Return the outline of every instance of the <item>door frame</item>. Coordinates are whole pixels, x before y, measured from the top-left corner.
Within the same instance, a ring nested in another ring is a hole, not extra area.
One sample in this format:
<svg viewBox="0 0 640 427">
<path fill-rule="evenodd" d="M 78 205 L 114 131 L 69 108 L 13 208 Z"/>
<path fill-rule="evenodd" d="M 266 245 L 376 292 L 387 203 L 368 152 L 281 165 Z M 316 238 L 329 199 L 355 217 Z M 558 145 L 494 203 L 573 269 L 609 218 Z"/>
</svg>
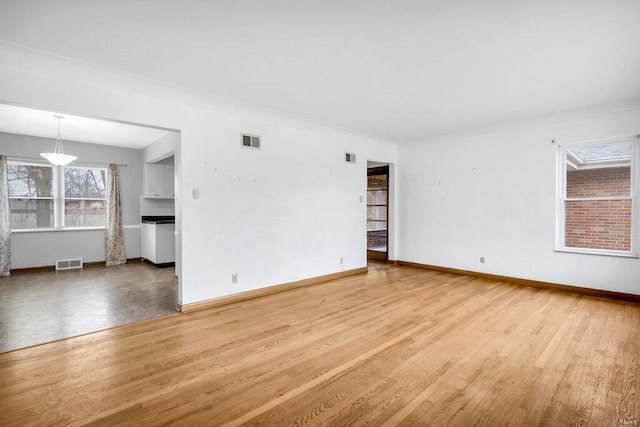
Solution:
<svg viewBox="0 0 640 427">
<path fill-rule="evenodd" d="M 386 180 L 387 202 L 387 207 L 385 221 L 387 225 L 386 241 L 385 244 L 386 250 L 385 252 L 369 250 L 367 245 L 367 261 L 371 260 L 387 262 L 389 258 L 389 237 L 390 225 L 389 221 L 390 197 L 390 168 L 389 164 L 378 166 L 367 167 L 367 177 L 372 176 L 384 175 L 388 178 Z M 368 180 L 367 182 L 367 192 L 368 190 Z"/>
</svg>

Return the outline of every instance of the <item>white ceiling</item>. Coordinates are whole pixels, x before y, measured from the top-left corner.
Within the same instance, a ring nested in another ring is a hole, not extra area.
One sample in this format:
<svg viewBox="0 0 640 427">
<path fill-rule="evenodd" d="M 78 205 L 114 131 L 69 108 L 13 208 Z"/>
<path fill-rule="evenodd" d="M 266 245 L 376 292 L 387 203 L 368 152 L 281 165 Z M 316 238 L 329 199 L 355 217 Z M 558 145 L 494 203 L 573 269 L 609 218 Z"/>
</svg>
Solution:
<svg viewBox="0 0 640 427">
<path fill-rule="evenodd" d="M 63 141 L 74 141 L 131 148 L 141 149 L 163 137 L 170 131 L 166 130 L 102 120 L 15 106 L 0 103 L 0 132 L 35 136 L 56 139 L 58 122 L 54 115 L 61 115 L 65 118 L 61 120 L 61 133 Z"/>
<path fill-rule="evenodd" d="M 419 140 L 425 137 L 574 109 L 640 98 L 640 0 L 284 0 L 152 0 L 79 1 L 3 0 L 0 18 L 0 40 L 137 75 L 397 141 Z"/>
</svg>

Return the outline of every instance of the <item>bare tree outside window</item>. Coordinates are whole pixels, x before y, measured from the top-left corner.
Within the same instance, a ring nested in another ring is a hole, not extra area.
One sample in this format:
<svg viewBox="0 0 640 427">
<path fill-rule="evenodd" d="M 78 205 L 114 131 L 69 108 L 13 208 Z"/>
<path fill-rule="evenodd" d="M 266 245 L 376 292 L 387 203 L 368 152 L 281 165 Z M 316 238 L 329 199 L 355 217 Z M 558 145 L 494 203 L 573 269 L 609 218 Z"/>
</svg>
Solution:
<svg viewBox="0 0 640 427">
<path fill-rule="evenodd" d="M 64 171 L 65 189 L 65 226 L 73 227 L 92 226 L 104 226 L 106 222 L 106 170 L 94 168 L 65 167 Z"/>
<path fill-rule="evenodd" d="M 23 164 L 10 162 L 7 167 L 12 229 L 50 228 L 54 225 L 53 192 L 54 185 L 53 167 L 49 166 Z"/>
<path fill-rule="evenodd" d="M 12 229 L 17 230 L 21 229 L 52 228 L 56 226 L 73 227 L 85 227 L 102 226 L 106 225 L 107 181 L 107 170 L 103 168 L 75 167 L 64 167 L 48 165 L 34 164 L 12 161 L 7 166 Z M 64 219 L 55 217 L 55 211 L 54 207 L 56 203 L 63 203 Z M 56 176 L 63 176 L 63 195 L 56 196 L 57 189 Z"/>
</svg>

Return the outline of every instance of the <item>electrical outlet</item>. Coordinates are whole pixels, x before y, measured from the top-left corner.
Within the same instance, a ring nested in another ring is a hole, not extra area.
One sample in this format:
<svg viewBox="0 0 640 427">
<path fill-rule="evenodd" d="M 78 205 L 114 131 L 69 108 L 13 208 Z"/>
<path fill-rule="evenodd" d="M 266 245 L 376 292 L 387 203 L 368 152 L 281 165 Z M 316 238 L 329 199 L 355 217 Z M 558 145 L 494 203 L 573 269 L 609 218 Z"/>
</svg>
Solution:
<svg viewBox="0 0 640 427">
<path fill-rule="evenodd" d="M 485 258 L 484 257 L 480 257 L 480 263 L 485 263 Z"/>
<path fill-rule="evenodd" d="M 339 263 L 342 264 L 344 264 L 344 260 L 343 257 L 340 257 L 339 259 Z"/>
<path fill-rule="evenodd" d="M 238 282 L 238 275 L 236 274 L 232 274 L 232 284 L 237 284 Z"/>
</svg>

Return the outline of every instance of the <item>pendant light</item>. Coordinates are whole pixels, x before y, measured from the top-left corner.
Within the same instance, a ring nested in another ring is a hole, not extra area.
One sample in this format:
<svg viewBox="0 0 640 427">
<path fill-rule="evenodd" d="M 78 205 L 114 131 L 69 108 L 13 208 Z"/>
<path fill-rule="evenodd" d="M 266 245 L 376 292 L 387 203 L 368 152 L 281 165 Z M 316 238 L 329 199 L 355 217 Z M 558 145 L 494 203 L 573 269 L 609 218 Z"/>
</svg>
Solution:
<svg viewBox="0 0 640 427">
<path fill-rule="evenodd" d="M 60 115 L 52 116 L 58 120 L 58 132 L 55 145 L 54 152 L 50 153 L 41 153 L 40 155 L 48 160 L 51 164 L 56 165 L 64 166 L 77 159 L 77 157 L 72 155 L 64 154 L 62 143 L 61 133 L 60 128 L 60 121 L 65 117 Z"/>
</svg>

